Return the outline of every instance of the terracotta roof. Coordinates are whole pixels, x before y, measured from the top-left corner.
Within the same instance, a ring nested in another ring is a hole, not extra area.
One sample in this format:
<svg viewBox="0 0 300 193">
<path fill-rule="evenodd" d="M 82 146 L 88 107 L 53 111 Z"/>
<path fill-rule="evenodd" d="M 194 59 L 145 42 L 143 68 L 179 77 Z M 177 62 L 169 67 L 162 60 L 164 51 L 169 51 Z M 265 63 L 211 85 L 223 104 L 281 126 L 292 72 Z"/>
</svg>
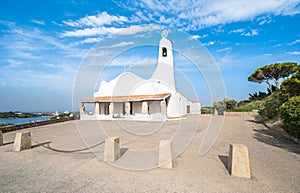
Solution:
<svg viewBox="0 0 300 193">
<path fill-rule="evenodd" d="M 191 103 L 200 103 L 199 100 L 195 99 L 191 101 L 193 102 Z"/>
<path fill-rule="evenodd" d="M 165 93 L 161 94 L 145 95 L 137 95 L 119 96 L 105 96 L 89 98 L 82 101 L 83 102 L 89 103 L 98 102 L 119 102 L 132 101 L 136 101 L 153 100 L 161 100 L 166 98 L 170 96 L 170 93 Z"/>
</svg>

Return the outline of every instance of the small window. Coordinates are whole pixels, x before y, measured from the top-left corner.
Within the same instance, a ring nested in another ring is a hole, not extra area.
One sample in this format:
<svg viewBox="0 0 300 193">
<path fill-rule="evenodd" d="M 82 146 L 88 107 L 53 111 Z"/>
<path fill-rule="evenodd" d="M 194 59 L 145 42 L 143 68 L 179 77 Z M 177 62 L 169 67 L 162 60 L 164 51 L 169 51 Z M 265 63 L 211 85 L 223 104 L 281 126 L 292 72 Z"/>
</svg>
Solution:
<svg viewBox="0 0 300 193">
<path fill-rule="evenodd" d="M 167 51 L 166 47 L 163 47 L 162 50 L 162 55 L 163 57 L 167 57 Z"/>
</svg>

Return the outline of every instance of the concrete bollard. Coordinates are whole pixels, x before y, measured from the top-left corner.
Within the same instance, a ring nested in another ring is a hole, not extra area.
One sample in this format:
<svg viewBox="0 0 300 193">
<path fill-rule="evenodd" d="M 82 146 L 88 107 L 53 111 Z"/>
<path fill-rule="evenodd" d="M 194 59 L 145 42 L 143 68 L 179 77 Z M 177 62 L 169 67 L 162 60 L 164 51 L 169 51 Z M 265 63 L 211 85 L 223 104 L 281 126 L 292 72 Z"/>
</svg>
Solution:
<svg viewBox="0 0 300 193">
<path fill-rule="evenodd" d="M 22 133 L 23 132 L 17 132 L 16 134 L 14 143 L 13 148 L 12 150 L 15 151 L 20 151 L 28 149 L 31 149 L 31 134 L 30 132 L 26 132 Z"/>
<path fill-rule="evenodd" d="M 3 146 L 3 135 L 1 130 L 0 133 L 0 146 Z"/>
<path fill-rule="evenodd" d="M 160 141 L 159 150 L 159 159 L 158 166 L 161 168 L 173 168 L 172 155 L 172 151 L 171 144 L 172 146 L 171 140 L 162 140 Z"/>
<path fill-rule="evenodd" d="M 229 155 L 228 165 L 228 169 L 232 177 L 233 176 L 247 178 L 251 178 L 250 170 L 249 159 L 248 150 L 246 146 L 242 144 L 230 144 Z"/>
<path fill-rule="evenodd" d="M 110 138 L 106 138 L 105 141 L 104 157 L 104 161 L 111 162 L 113 162 L 120 158 L 120 151 L 119 138 L 117 137 L 112 137 Z"/>
</svg>

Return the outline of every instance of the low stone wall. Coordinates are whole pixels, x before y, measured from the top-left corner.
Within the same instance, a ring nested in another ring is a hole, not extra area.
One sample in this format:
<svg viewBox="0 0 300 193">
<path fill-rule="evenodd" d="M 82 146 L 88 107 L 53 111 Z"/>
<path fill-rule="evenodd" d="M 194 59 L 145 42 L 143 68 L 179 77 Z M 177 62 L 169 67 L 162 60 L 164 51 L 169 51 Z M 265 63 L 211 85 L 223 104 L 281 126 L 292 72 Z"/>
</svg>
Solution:
<svg viewBox="0 0 300 193">
<path fill-rule="evenodd" d="M 250 112 L 224 112 L 224 115 L 227 116 L 254 116 L 258 115 L 258 112 L 257 111 L 254 111 Z"/>
<path fill-rule="evenodd" d="M 5 126 L 0 128 L 0 132 L 1 131 L 4 133 L 19 130 L 27 128 L 35 127 L 45 125 L 56 123 L 72 120 L 73 120 L 73 117 L 66 117 L 68 118 L 63 118 L 50 120 L 34 122 L 30 123 L 21 124 Z"/>
<path fill-rule="evenodd" d="M 258 115 L 258 112 L 257 111 L 254 111 L 250 112 L 224 112 L 224 115 L 227 116 L 254 116 Z M 214 114 L 201 114 L 201 116 L 214 116 Z M 223 116 L 221 115 L 215 115 L 218 116 Z"/>
</svg>

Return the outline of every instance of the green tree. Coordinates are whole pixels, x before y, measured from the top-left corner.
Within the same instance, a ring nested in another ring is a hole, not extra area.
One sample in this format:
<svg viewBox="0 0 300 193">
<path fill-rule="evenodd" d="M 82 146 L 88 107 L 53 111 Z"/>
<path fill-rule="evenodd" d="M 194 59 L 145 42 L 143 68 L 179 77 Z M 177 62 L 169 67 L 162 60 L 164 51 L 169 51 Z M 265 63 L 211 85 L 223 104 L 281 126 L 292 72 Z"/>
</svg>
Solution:
<svg viewBox="0 0 300 193">
<path fill-rule="evenodd" d="M 230 110 L 236 107 L 237 103 L 238 102 L 232 99 L 224 98 L 223 100 L 214 102 L 213 105 L 214 108 L 219 110 L 220 109 L 226 110 Z"/>
<path fill-rule="evenodd" d="M 272 85 L 271 81 L 274 81 L 277 90 L 280 86 L 279 79 L 287 77 L 296 72 L 299 68 L 299 66 L 295 63 L 290 62 L 286 62 L 284 63 L 278 63 L 267 65 L 264 66 L 257 69 L 248 77 L 248 81 L 260 83 L 265 82 L 268 86 L 269 91 L 272 93 L 274 89 L 273 88 L 274 85 Z"/>
<path fill-rule="evenodd" d="M 283 122 L 283 128 L 290 134 L 295 137 L 300 138 L 300 96 L 296 96 L 289 99 L 289 100 L 281 105 L 279 109 L 280 113 L 280 117 L 282 118 Z"/>
<path fill-rule="evenodd" d="M 297 71 L 292 77 L 287 79 L 283 81 L 281 86 L 280 91 L 278 94 L 280 99 L 282 103 L 286 102 L 289 98 L 300 95 L 300 71 Z"/>
</svg>

